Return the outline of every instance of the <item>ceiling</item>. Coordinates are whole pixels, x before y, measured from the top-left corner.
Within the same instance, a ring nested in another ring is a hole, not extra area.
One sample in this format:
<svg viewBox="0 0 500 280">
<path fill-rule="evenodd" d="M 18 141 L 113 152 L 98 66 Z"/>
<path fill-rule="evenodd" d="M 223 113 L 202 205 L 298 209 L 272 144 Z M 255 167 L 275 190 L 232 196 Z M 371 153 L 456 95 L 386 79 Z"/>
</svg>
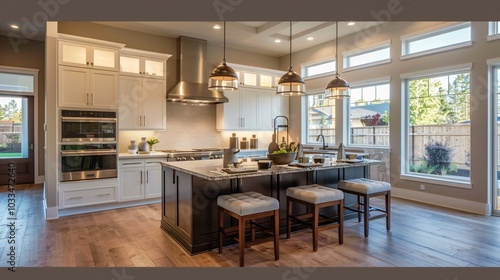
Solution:
<svg viewBox="0 0 500 280">
<path fill-rule="evenodd" d="M 290 23 L 274 21 L 248 21 L 244 22 L 226 22 L 226 47 L 275 56 L 281 56 L 289 54 L 289 41 Z M 94 21 L 94 23 L 141 32 L 173 38 L 183 35 L 207 40 L 210 44 L 223 45 L 223 28 L 217 30 L 212 27 L 216 24 L 222 25 L 222 22 L 197 21 L 103 21 Z M 335 39 L 335 21 L 305 21 L 303 22 L 292 22 L 292 51 L 296 52 Z M 16 31 L 9 26 L 15 22 L 0 22 L 0 34 L 8 36 L 14 34 L 21 37 L 36 40 L 43 41 L 45 34 L 44 26 L 33 30 L 24 30 L 22 25 Z M 354 33 L 378 24 L 377 22 L 357 22 L 349 27 L 346 22 L 339 22 L 339 37 Z M 281 43 L 276 43 L 275 39 L 280 39 Z M 306 39 L 313 36 L 313 40 Z"/>
<path fill-rule="evenodd" d="M 251 22 L 226 22 L 226 47 L 275 56 L 282 56 L 289 53 L 289 38 L 290 22 L 266 21 L 255 21 Z M 216 24 L 224 25 L 220 22 L 190 22 L 186 21 L 178 22 L 158 22 L 154 21 L 140 22 L 108 22 L 93 22 L 105 25 L 174 38 L 176 38 L 181 35 L 203 39 L 212 44 L 223 45 L 223 27 L 217 30 L 212 27 Z M 335 22 L 315 21 L 308 21 L 306 22 L 292 22 L 292 51 L 295 52 L 335 39 Z M 346 21 L 339 23 L 339 37 L 354 33 L 372 26 L 379 24 L 376 22 L 357 22 L 353 26 L 348 26 Z M 280 43 L 275 42 L 276 39 L 281 39 Z M 307 40 L 308 37 L 313 37 L 313 40 Z"/>
</svg>

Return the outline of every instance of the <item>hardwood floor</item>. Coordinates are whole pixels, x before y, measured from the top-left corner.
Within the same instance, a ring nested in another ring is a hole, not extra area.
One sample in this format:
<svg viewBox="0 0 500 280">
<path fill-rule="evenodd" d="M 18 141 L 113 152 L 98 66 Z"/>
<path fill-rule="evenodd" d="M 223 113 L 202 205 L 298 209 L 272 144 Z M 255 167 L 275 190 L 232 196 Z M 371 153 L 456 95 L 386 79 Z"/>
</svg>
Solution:
<svg viewBox="0 0 500 280">
<path fill-rule="evenodd" d="M 370 237 L 363 238 L 363 225 L 355 220 L 345 220 L 344 245 L 338 245 L 336 230 L 319 232 L 319 252 L 312 252 L 311 230 L 292 233 L 291 239 L 280 239 L 280 261 L 274 261 L 272 241 L 245 250 L 245 267 L 301 266 L 348 267 L 498 267 L 500 263 L 500 218 L 471 214 L 392 198 L 392 228 L 390 232 L 386 232 L 384 219 L 370 222 Z M 70 216 L 48 221 L 44 219 L 42 208 L 42 185 L 17 186 L 16 252 L 18 267 L 170 267 L 238 267 L 238 246 L 227 246 L 220 256 L 215 249 L 206 253 L 190 256 L 166 233 L 160 227 L 160 204 L 143 206 Z M 0 187 L 0 266 L 6 266 L 8 247 L 7 193 L 6 188 Z M 383 204 L 382 200 L 373 199 L 376 204 Z"/>
</svg>

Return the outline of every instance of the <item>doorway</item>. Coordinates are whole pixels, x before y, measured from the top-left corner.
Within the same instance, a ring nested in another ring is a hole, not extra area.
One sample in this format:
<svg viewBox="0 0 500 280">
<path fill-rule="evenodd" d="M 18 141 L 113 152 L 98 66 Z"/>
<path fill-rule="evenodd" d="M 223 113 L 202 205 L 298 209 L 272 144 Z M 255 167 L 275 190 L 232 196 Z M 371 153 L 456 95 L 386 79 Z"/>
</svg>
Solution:
<svg viewBox="0 0 500 280">
<path fill-rule="evenodd" d="M 35 114 L 34 105 L 34 101 L 36 89 L 36 74 L 19 73 L 3 71 L 0 68 L 0 185 L 6 185 L 10 177 L 9 172 L 9 168 L 15 167 L 15 184 L 35 183 L 34 122 Z"/>
</svg>

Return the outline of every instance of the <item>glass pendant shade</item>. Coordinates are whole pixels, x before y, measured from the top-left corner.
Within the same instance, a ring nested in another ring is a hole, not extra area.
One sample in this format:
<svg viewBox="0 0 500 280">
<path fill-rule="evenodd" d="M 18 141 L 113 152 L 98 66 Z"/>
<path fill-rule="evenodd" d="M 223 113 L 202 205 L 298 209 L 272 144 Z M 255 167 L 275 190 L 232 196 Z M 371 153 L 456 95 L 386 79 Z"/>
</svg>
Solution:
<svg viewBox="0 0 500 280">
<path fill-rule="evenodd" d="M 289 43 L 290 49 L 290 65 L 287 73 L 284 74 L 280 79 L 278 83 L 276 92 L 278 95 L 289 96 L 295 96 L 305 94 L 305 84 L 303 80 L 300 75 L 292 70 L 292 63 L 291 59 L 292 55 L 292 22 L 290 22 L 290 45 Z"/>
<path fill-rule="evenodd" d="M 236 72 L 229 66 L 224 62 L 219 65 L 213 69 L 209 78 L 208 85 L 209 89 L 216 90 L 234 90 L 238 88 L 238 76 Z"/>
<path fill-rule="evenodd" d="M 295 72 L 290 68 L 289 67 L 289 71 L 283 75 L 280 79 L 278 83 L 277 90 L 277 94 L 288 96 L 300 95 L 305 93 L 305 84 L 302 78 Z"/>
<path fill-rule="evenodd" d="M 348 82 L 341 78 L 338 73 L 338 22 L 336 22 L 336 52 L 335 57 L 336 69 L 335 67 L 336 74 L 333 80 L 329 82 L 325 90 L 325 98 L 342 99 L 350 98 L 349 86 Z"/>
<path fill-rule="evenodd" d="M 343 79 L 337 75 L 334 79 L 330 81 L 325 90 L 325 97 L 328 98 L 332 98 L 339 99 L 348 98 L 350 97 L 349 84 Z"/>
<path fill-rule="evenodd" d="M 237 89 L 239 84 L 238 80 L 238 76 L 236 72 L 229 66 L 226 63 L 225 48 L 226 50 L 226 23 L 224 20 L 224 45 L 223 49 L 224 53 L 223 62 L 213 69 L 209 78 L 208 84 L 208 88 L 211 90 L 225 91 Z"/>
</svg>

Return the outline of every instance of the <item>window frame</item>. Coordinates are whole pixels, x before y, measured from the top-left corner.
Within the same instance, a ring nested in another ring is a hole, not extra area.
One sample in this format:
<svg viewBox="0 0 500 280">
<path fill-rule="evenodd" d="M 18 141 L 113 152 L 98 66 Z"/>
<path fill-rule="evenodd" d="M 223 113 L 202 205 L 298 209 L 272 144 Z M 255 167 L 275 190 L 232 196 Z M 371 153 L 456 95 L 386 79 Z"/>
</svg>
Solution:
<svg viewBox="0 0 500 280">
<path fill-rule="evenodd" d="M 343 72 L 346 72 L 366 68 L 380 65 L 387 64 L 392 62 L 391 53 L 391 40 L 387 40 L 382 42 L 366 47 L 349 51 L 342 53 L 343 67 Z M 387 48 L 389 49 L 389 56 L 388 58 L 371 62 L 357 65 L 353 66 L 350 66 L 350 59 L 353 57 L 370 53 L 378 51 Z"/>
<path fill-rule="evenodd" d="M 465 47 L 472 46 L 472 25 L 470 21 L 466 22 L 458 23 L 449 23 L 441 25 L 414 33 L 404 35 L 400 37 L 401 41 L 401 55 L 400 59 L 402 60 L 443 52 Z M 423 51 L 412 53 L 408 53 L 408 43 L 416 41 L 426 39 L 433 36 L 445 34 L 451 32 L 462 29 L 469 27 L 471 31 L 470 40 L 441 47 L 434 48 Z"/>
<path fill-rule="evenodd" d="M 347 139 L 348 147 L 361 148 L 389 148 L 391 144 L 387 145 L 366 145 L 352 144 L 351 140 L 352 138 L 351 114 L 350 97 L 348 102 L 346 112 L 347 110 L 347 116 L 349 116 L 349 120 L 346 125 L 347 133 Z M 391 82 L 391 76 L 388 76 L 379 78 L 351 83 L 351 90 L 354 88 L 358 88 L 388 84 L 390 92 Z M 389 142 L 390 140 L 390 128 L 389 130 Z M 389 103 L 390 105 L 390 100 Z"/>
<path fill-rule="evenodd" d="M 402 95 L 401 110 L 401 115 L 402 119 L 401 126 L 401 144 L 400 179 L 424 183 L 468 189 L 472 189 L 471 176 L 462 178 L 450 178 L 446 176 L 442 176 L 429 174 L 421 175 L 409 172 L 409 132 L 410 128 L 409 121 L 410 114 L 409 109 L 409 81 L 417 79 L 437 77 L 445 75 L 460 74 L 458 73 L 468 72 L 472 73 L 472 63 L 464 63 L 466 64 L 455 65 L 431 69 L 410 73 L 402 74 L 400 75 L 401 81 L 401 91 Z M 473 94 L 471 89 L 469 94 Z"/>
<path fill-rule="evenodd" d="M 307 75 L 307 69 L 311 67 L 317 66 L 323 64 L 330 63 L 334 63 L 335 68 L 336 66 L 336 61 L 334 55 L 333 57 L 329 57 L 318 60 L 308 62 L 300 64 L 301 70 L 301 75 L 304 80 L 312 79 L 331 76 L 335 74 L 337 69 L 319 74 L 308 76 Z"/>
</svg>

